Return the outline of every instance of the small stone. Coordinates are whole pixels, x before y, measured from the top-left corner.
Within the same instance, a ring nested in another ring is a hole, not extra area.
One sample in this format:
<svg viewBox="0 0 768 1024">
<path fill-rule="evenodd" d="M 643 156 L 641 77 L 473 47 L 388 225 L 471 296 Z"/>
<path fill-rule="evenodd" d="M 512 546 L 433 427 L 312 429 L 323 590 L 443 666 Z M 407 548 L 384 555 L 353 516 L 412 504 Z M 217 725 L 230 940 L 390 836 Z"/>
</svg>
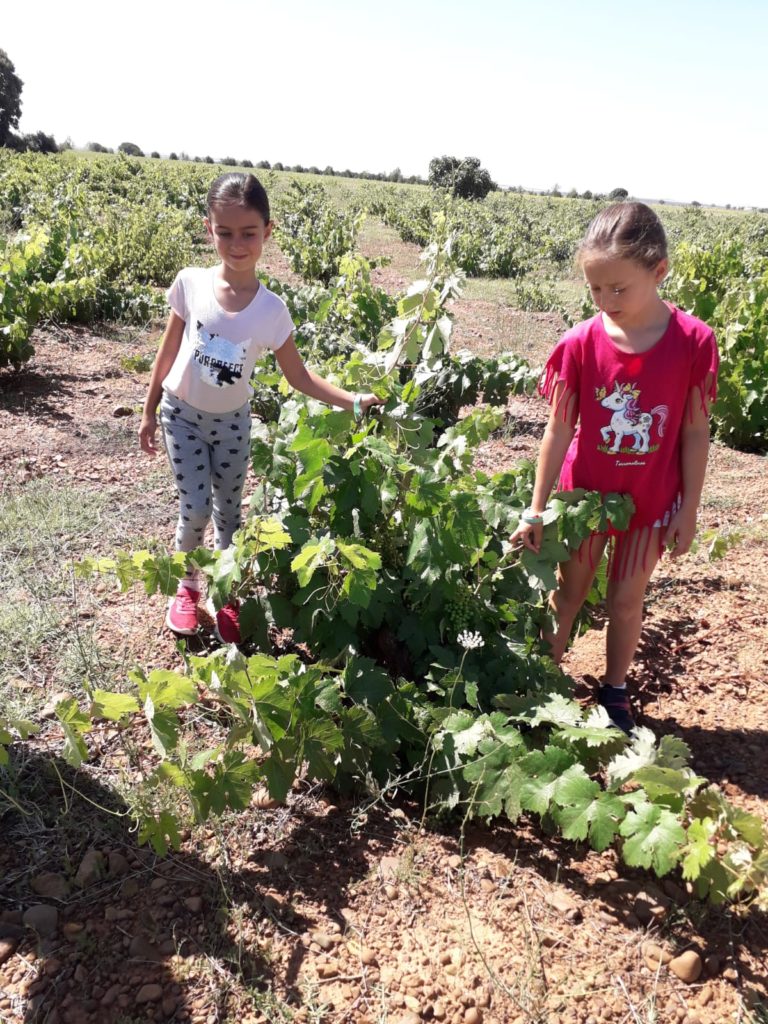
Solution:
<svg viewBox="0 0 768 1024">
<path fill-rule="evenodd" d="M 102 853 L 92 847 L 86 852 L 75 876 L 75 884 L 82 888 L 86 888 L 103 877 L 105 873 L 105 861 Z"/>
<path fill-rule="evenodd" d="M 712 986 L 709 984 L 705 984 L 698 995 L 697 1002 L 699 1006 L 704 1007 L 714 998 L 714 992 Z"/>
<path fill-rule="evenodd" d="M 51 872 L 47 872 L 36 876 L 31 879 L 31 887 L 36 894 L 46 899 L 55 899 L 63 902 L 69 896 L 70 890 L 69 884 L 62 874 Z"/>
<path fill-rule="evenodd" d="M 161 877 L 157 877 L 152 880 L 150 886 L 150 890 L 156 892 L 166 888 L 168 884 L 168 879 Z"/>
<path fill-rule="evenodd" d="M 83 932 L 84 926 L 81 922 L 69 921 L 63 924 L 62 928 L 62 932 L 68 940 L 73 941 Z"/>
<path fill-rule="evenodd" d="M 29 908 L 23 915 L 24 924 L 28 927 L 36 931 L 41 938 L 47 938 L 53 936 L 57 930 L 58 922 L 58 910 L 54 907 L 48 905 L 40 904 Z"/>
<path fill-rule="evenodd" d="M 322 964 L 318 967 L 318 976 L 324 979 L 335 978 L 339 973 L 339 965 L 337 961 L 330 960 L 326 963 Z"/>
<path fill-rule="evenodd" d="M 582 919 L 582 912 L 578 905 L 570 898 L 564 894 L 555 892 L 548 897 L 547 901 L 549 905 L 570 922 L 575 923 Z"/>
<path fill-rule="evenodd" d="M 417 1014 L 420 1014 L 421 1004 L 417 998 L 409 994 L 404 994 L 404 1003 L 407 1009 Z"/>
<path fill-rule="evenodd" d="M 259 787 L 254 792 L 251 799 L 251 805 L 259 809 L 274 809 L 284 805 L 281 801 L 270 796 L 268 789 L 264 787 Z"/>
<path fill-rule="evenodd" d="M 110 851 L 108 858 L 108 867 L 109 875 L 113 877 L 121 877 L 127 874 L 130 870 L 130 866 L 126 857 L 118 851 Z"/>
<path fill-rule="evenodd" d="M 384 886 L 384 891 L 386 896 L 390 901 L 394 901 L 398 896 L 398 890 L 396 886 L 390 883 L 389 883 Z"/>
<path fill-rule="evenodd" d="M 443 1003 L 438 1001 L 433 1004 L 432 1010 L 434 1019 L 440 1021 L 444 1020 L 446 1016 L 446 1009 Z"/>
<path fill-rule="evenodd" d="M 453 870 L 458 870 L 462 865 L 462 858 L 458 855 L 452 855 L 448 858 L 447 862 L 449 867 Z"/>
<path fill-rule="evenodd" d="M 673 957 L 672 953 L 655 943 L 650 941 L 643 944 L 642 951 L 645 963 L 650 970 L 655 971 L 661 966 L 669 964 Z"/>
<path fill-rule="evenodd" d="M 729 981 L 738 981 L 739 976 L 737 971 L 734 967 L 729 967 L 724 970 L 722 974 L 723 978 Z"/>
<path fill-rule="evenodd" d="M 327 951 L 333 947 L 335 943 L 333 937 L 322 932 L 317 931 L 309 933 L 311 941 L 316 943 L 322 950 Z"/>
<path fill-rule="evenodd" d="M 173 994 L 168 994 L 163 998 L 162 1005 L 162 1011 L 163 1019 L 169 1019 L 173 1016 L 178 1004 L 178 997 Z"/>
<path fill-rule="evenodd" d="M 422 1024 L 421 1017 L 417 1014 L 411 1011 L 406 1011 L 404 1014 L 397 1018 L 397 1024 Z"/>
<path fill-rule="evenodd" d="M 201 912 L 203 907 L 203 899 L 199 896 L 192 896 L 184 899 L 184 907 L 192 913 L 197 914 Z"/>
<path fill-rule="evenodd" d="M 156 962 L 162 959 L 160 952 L 154 945 L 141 935 L 132 937 L 129 947 L 129 955 L 136 959 L 144 961 Z"/>
<path fill-rule="evenodd" d="M 379 866 L 380 874 L 383 879 L 396 879 L 401 869 L 401 865 L 400 858 L 392 856 L 385 856 L 380 859 Z"/>
<path fill-rule="evenodd" d="M 116 405 L 112 411 L 112 416 L 115 418 L 121 418 L 133 415 L 134 410 L 131 407 L 123 405 Z"/>
<path fill-rule="evenodd" d="M 0 942 L 0 965 L 6 962 L 14 953 L 18 944 L 18 941 L 13 939 L 2 939 Z"/>
<path fill-rule="evenodd" d="M 681 980 L 687 984 L 691 984 L 696 982 L 700 976 L 703 968 L 702 961 L 698 953 L 692 950 L 688 950 L 678 956 L 673 958 L 669 963 L 669 969 Z"/>
<path fill-rule="evenodd" d="M 119 982 L 109 987 L 101 998 L 100 1003 L 101 1005 L 106 1007 L 110 1006 L 115 1002 L 122 991 L 123 987 Z"/>
<path fill-rule="evenodd" d="M 136 1000 L 137 1004 L 143 1004 L 158 1001 L 162 998 L 162 987 L 158 984 L 144 984 L 136 995 Z"/>
<path fill-rule="evenodd" d="M 481 1010 L 476 1007 L 469 1007 L 464 1014 L 464 1024 L 482 1024 L 483 1018 Z"/>
<path fill-rule="evenodd" d="M 48 702 L 43 707 L 40 714 L 43 719 L 48 719 L 56 716 L 56 707 L 61 702 L 72 698 L 72 694 L 67 691 L 58 691 L 52 695 Z"/>
<path fill-rule="evenodd" d="M 138 895 L 139 889 L 139 884 L 136 878 L 131 877 L 124 880 L 120 888 L 120 896 L 126 899 L 131 899 Z"/>
<path fill-rule="evenodd" d="M 704 961 L 704 968 L 709 977 L 714 977 L 719 973 L 721 965 L 720 959 L 717 954 L 709 954 Z"/>
</svg>

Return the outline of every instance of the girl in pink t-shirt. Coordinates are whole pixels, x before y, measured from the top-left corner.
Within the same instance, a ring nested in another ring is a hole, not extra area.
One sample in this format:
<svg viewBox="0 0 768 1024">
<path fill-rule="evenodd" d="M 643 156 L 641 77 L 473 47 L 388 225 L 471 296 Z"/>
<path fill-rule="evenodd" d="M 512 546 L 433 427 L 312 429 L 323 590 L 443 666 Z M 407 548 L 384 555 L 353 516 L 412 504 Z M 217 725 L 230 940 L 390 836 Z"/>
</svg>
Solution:
<svg viewBox="0 0 768 1024">
<path fill-rule="evenodd" d="M 606 666 L 598 697 L 614 724 L 629 734 L 634 725 L 625 679 L 640 637 L 644 594 L 651 574 L 666 544 L 673 558 L 688 551 L 693 540 L 709 448 L 709 404 L 715 399 L 718 356 L 713 334 L 708 325 L 664 302 L 657 291 L 668 270 L 666 237 L 657 215 L 643 203 L 619 203 L 602 210 L 590 225 L 577 255 L 599 314 L 567 331 L 548 360 L 540 388 L 552 406 L 541 447 L 531 507 L 523 515 L 511 543 L 539 550 L 542 533 L 542 514 L 558 475 L 560 489 L 583 488 L 630 494 L 636 508 L 626 533 L 591 535 L 572 559 L 559 567 L 559 586 L 549 599 L 558 625 L 554 634 L 546 636 L 555 662 L 561 662 L 575 617 L 588 594 L 597 565 L 610 539 L 612 546 L 607 601 Z"/>
</svg>

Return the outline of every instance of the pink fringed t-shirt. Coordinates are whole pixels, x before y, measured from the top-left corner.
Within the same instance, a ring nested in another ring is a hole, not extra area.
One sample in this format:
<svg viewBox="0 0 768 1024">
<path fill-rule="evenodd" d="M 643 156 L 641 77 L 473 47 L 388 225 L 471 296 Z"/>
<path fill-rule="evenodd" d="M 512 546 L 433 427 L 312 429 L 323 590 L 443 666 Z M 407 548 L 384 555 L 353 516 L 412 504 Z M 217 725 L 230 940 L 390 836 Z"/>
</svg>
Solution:
<svg viewBox="0 0 768 1024">
<path fill-rule="evenodd" d="M 564 490 L 581 487 L 602 492 L 629 493 L 636 508 L 628 531 L 667 525 L 682 501 L 681 433 L 692 389 L 704 406 L 716 398 L 718 355 L 714 334 L 704 322 L 672 306 L 670 320 L 662 338 L 646 352 L 635 354 L 621 351 L 607 333 L 600 314 L 568 330 L 552 352 L 544 371 L 539 390 L 552 401 L 558 381 L 567 385 L 558 402 L 558 412 L 578 425 L 564 461 L 559 486 Z"/>
</svg>

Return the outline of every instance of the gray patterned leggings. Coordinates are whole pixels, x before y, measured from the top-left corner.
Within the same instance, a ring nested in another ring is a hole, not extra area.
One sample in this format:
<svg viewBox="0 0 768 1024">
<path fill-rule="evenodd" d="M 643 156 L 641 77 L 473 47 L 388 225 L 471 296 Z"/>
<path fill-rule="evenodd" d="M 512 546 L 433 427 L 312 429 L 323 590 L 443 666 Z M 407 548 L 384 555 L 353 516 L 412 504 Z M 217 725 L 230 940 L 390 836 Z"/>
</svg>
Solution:
<svg viewBox="0 0 768 1024">
<path fill-rule="evenodd" d="M 160 407 L 160 418 L 167 455 L 173 472 L 180 503 L 179 518 L 176 533 L 176 551 L 190 551 L 202 545 L 205 528 L 212 514 L 214 529 L 214 543 L 216 550 L 228 547 L 241 522 L 241 499 L 246 477 L 250 450 L 250 409 L 248 403 L 239 409 L 226 413 L 202 412 L 164 391 Z"/>
</svg>

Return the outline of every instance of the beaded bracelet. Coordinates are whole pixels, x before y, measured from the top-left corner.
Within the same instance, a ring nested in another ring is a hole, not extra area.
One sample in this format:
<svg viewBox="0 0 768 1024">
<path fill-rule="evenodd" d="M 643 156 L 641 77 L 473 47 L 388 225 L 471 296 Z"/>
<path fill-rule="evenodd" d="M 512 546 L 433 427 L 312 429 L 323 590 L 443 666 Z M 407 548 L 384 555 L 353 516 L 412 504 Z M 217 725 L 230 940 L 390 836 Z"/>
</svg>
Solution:
<svg viewBox="0 0 768 1024">
<path fill-rule="evenodd" d="M 361 401 L 362 403 L 362 395 L 358 392 L 354 397 L 353 403 L 353 407 L 352 411 L 355 419 L 358 420 L 361 418 L 362 414 Z"/>
</svg>

